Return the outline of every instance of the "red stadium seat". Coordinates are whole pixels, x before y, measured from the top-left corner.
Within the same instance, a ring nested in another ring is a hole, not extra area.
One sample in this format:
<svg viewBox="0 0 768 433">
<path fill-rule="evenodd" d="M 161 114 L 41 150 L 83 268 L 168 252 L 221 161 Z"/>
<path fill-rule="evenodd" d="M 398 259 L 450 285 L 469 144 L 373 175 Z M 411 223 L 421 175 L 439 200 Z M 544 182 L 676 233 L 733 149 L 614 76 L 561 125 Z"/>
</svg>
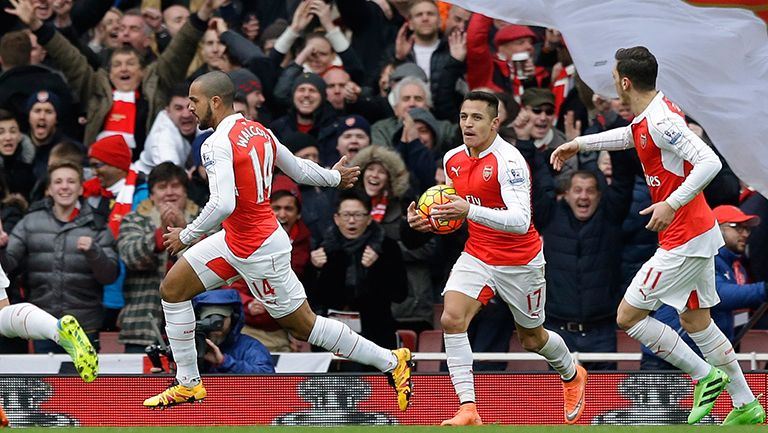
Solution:
<svg viewBox="0 0 768 433">
<path fill-rule="evenodd" d="M 403 347 L 408 348 L 411 352 L 415 352 L 417 347 L 417 343 L 418 337 L 415 331 L 411 330 L 401 329 L 396 331 L 397 341 L 397 347 Z"/>
<path fill-rule="evenodd" d="M 745 335 L 741 341 L 739 347 L 739 353 L 749 353 L 753 352 L 758 353 L 763 353 L 768 352 L 768 330 L 750 329 Z M 740 364 L 743 370 L 747 371 L 751 370 L 751 365 L 750 361 L 740 361 Z M 765 368 L 765 362 L 761 361 L 758 361 L 758 369 Z"/>
<path fill-rule="evenodd" d="M 99 335 L 100 348 L 99 353 L 124 353 L 125 349 L 124 345 L 118 342 L 119 332 L 101 332 Z"/>
<path fill-rule="evenodd" d="M 419 334 L 418 343 L 418 352 L 443 352 L 443 334 L 441 330 L 424 330 Z M 440 361 L 418 361 L 416 367 L 416 372 L 436 372 L 440 371 Z"/>
<path fill-rule="evenodd" d="M 641 353 L 641 345 L 638 341 L 627 335 L 625 331 L 621 330 L 616 330 L 617 346 L 617 353 Z M 640 370 L 640 361 L 619 361 L 617 364 L 617 369 L 626 371 L 631 370 Z"/>
</svg>

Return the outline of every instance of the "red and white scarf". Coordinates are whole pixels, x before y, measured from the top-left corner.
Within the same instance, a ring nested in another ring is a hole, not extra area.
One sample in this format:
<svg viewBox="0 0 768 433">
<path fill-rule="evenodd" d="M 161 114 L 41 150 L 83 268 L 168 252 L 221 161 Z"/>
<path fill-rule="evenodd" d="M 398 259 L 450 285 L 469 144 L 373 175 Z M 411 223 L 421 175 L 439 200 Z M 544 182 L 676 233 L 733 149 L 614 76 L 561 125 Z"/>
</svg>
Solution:
<svg viewBox="0 0 768 433">
<path fill-rule="evenodd" d="M 388 193 L 385 191 L 383 194 L 377 197 L 371 197 L 372 204 L 371 217 L 374 221 L 378 222 L 382 221 L 385 215 L 388 204 Z"/>
<path fill-rule="evenodd" d="M 138 172 L 132 164 L 125 179 L 125 184 L 121 190 L 117 193 L 114 204 L 111 209 L 108 225 L 115 238 L 117 238 L 120 224 L 123 218 L 127 213 L 131 212 L 137 177 L 138 177 Z"/>
<path fill-rule="evenodd" d="M 107 224 L 116 240 L 118 235 L 120 224 L 124 216 L 132 210 L 133 198 L 135 192 L 136 182 L 138 176 L 138 172 L 132 164 L 125 179 L 124 185 L 116 194 L 101 186 L 97 178 L 93 178 L 87 181 L 83 184 L 84 188 L 83 196 L 87 198 L 92 197 L 100 197 L 104 200 L 111 200 L 109 219 Z"/>
<path fill-rule="evenodd" d="M 560 109 L 568 94 L 575 85 L 575 74 L 576 70 L 574 65 L 572 64 L 563 68 L 562 68 L 552 85 L 552 91 L 555 97 L 555 117 L 559 116 Z"/>
<path fill-rule="evenodd" d="M 137 107 L 136 103 L 139 98 L 139 91 L 134 91 L 126 92 L 117 90 L 113 90 L 113 102 L 107 115 L 104 124 L 102 132 L 98 134 L 97 140 L 113 135 L 122 135 L 131 149 L 135 149 L 136 145 L 135 136 L 134 138 L 137 112 Z"/>
</svg>

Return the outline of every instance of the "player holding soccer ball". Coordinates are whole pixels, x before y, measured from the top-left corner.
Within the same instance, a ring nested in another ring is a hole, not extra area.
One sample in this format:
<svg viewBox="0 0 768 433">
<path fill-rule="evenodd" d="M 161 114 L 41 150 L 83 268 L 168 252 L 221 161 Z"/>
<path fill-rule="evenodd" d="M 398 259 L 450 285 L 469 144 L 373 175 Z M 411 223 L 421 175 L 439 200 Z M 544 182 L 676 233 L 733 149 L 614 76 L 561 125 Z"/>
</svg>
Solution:
<svg viewBox="0 0 768 433">
<path fill-rule="evenodd" d="M 436 205 L 429 209 L 429 217 L 441 221 L 468 219 L 469 237 L 464 250 L 452 269 L 444 291 L 444 309 L 441 320 L 450 377 L 462 405 L 453 418 L 444 421 L 441 425 L 481 425 L 482 421 L 477 411 L 472 369 L 473 359 L 467 332 L 470 321 L 496 293 L 507 303 L 514 317 L 518 336 L 525 349 L 542 355 L 563 379 L 565 423 L 576 423 L 583 411 L 587 372 L 577 365 L 560 336 L 543 328 L 546 285 L 544 274 L 545 263 L 540 238 L 531 221 L 531 181 L 527 164 L 518 150 L 498 136 L 498 99 L 490 93 L 474 91 L 467 94 L 461 106 L 460 123 L 464 144 L 448 152 L 443 159 L 448 183 L 456 189 L 457 195 L 448 195 L 449 203 Z M 431 223 L 418 214 L 415 202 L 408 207 L 408 221 L 411 227 L 422 232 L 436 231 Z"/>
</svg>

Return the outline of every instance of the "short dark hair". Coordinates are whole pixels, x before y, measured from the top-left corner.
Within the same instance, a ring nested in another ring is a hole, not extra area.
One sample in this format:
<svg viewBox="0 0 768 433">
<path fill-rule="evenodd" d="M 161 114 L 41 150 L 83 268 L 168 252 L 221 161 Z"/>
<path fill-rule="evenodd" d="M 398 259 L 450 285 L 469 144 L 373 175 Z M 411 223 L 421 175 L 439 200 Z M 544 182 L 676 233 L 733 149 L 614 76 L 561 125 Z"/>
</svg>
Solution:
<svg viewBox="0 0 768 433">
<path fill-rule="evenodd" d="M 146 66 L 144 57 L 137 49 L 132 46 L 128 45 L 124 45 L 114 49 L 109 56 L 109 62 L 108 69 L 112 68 L 111 67 L 111 62 L 113 58 L 117 55 L 124 54 L 132 54 L 136 56 L 142 68 Z"/>
<path fill-rule="evenodd" d="M 7 33 L 0 38 L 0 56 L 2 58 L 4 69 L 8 69 L 12 67 L 29 65 L 32 47 L 29 35 L 24 30 L 20 30 Z"/>
<path fill-rule="evenodd" d="M 498 92 L 493 94 L 499 99 L 501 105 L 507 110 L 507 115 L 506 124 L 516 119 L 520 111 L 520 106 L 510 94 L 506 92 Z"/>
<path fill-rule="evenodd" d="M 655 90 L 658 71 L 658 64 L 656 58 L 646 47 L 640 46 L 618 49 L 615 54 L 616 63 L 616 67 L 619 77 L 627 77 L 632 83 L 633 87 L 640 91 L 650 91 Z"/>
<path fill-rule="evenodd" d="M 47 169 L 48 177 L 46 187 L 49 187 L 51 183 L 52 173 L 57 170 L 63 168 L 69 168 L 77 172 L 81 183 L 84 179 L 84 176 L 82 166 L 72 161 L 63 160 L 50 165 L 49 165 Z"/>
<path fill-rule="evenodd" d="M 368 213 L 370 213 L 372 209 L 372 205 L 370 197 L 363 191 L 356 188 L 345 190 L 339 192 L 337 199 L 335 208 L 336 208 L 337 213 L 340 208 L 341 203 L 347 200 L 356 200 L 362 203 Z"/>
<path fill-rule="evenodd" d="M 17 122 L 18 125 L 20 123 L 19 122 L 15 115 L 10 111 L 5 109 L 0 109 L 0 121 L 13 120 Z"/>
<path fill-rule="evenodd" d="M 568 176 L 565 188 L 566 191 L 571 188 L 572 182 L 575 177 L 588 178 L 594 179 L 599 192 L 601 189 L 599 180 L 597 175 L 595 172 L 588 170 L 575 170 Z"/>
<path fill-rule="evenodd" d="M 273 192 L 270 197 L 270 201 L 273 202 L 285 197 L 292 197 L 294 200 L 296 206 L 299 213 L 301 212 L 301 203 L 299 199 L 293 194 L 290 191 L 281 189 Z"/>
<path fill-rule="evenodd" d="M 221 99 L 223 104 L 228 107 L 232 106 L 234 101 L 235 87 L 231 79 L 226 73 L 219 71 L 211 71 L 200 76 L 193 81 L 193 84 L 198 82 L 203 91 L 208 100 L 218 95 Z"/>
<path fill-rule="evenodd" d="M 481 101 L 485 102 L 488 106 L 488 112 L 491 116 L 492 119 L 498 117 L 498 108 L 499 100 L 494 94 L 482 91 L 471 91 L 466 94 L 462 102 L 471 101 Z"/>
<path fill-rule="evenodd" d="M 186 191 L 188 188 L 189 179 L 186 172 L 182 167 L 178 166 L 172 162 L 168 161 L 161 163 L 154 167 L 149 174 L 147 182 L 150 193 L 155 185 L 160 182 L 167 182 L 176 179 L 184 186 Z"/>
<path fill-rule="evenodd" d="M 170 104 L 170 100 L 174 97 L 180 97 L 187 98 L 189 95 L 189 84 L 186 82 L 180 82 L 173 85 L 170 90 L 168 101 Z"/>
</svg>

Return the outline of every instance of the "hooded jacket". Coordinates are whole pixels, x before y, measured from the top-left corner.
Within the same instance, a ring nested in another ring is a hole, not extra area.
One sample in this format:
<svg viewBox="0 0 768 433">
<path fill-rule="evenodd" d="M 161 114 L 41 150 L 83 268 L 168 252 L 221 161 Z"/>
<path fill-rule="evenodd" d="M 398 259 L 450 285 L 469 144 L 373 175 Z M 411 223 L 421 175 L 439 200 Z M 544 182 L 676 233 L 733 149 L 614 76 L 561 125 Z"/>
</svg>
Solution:
<svg viewBox="0 0 768 433">
<path fill-rule="evenodd" d="M 239 293 L 234 289 L 218 289 L 205 292 L 192 299 L 196 317 L 199 317 L 202 307 L 209 305 L 227 305 L 232 307 L 234 312 L 232 316 L 232 326 L 225 340 L 219 347 L 224 356 L 224 361 L 219 366 L 210 366 L 207 373 L 249 374 L 266 373 L 275 373 L 274 366 L 271 355 L 267 348 L 256 339 L 241 333 L 244 323 L 244 314 L 243 307 Z"/>
<path fill-rule="evenodd" d="M 387 208 L 383 219 L 380 223 L 387 237 L 397 240 L 399 239 L 399 227 L 404 211 L 404 196 L 409 188 L 409 173 L 403 161 L 397 152 L 382 146 L 371 145 L 361 150 L 353 159 L 351 163 L 361 168 L 361 177 L 356 186 L 364 191 L 363 182 L 363 175 L 367 167 L 374 162 L 382 165 L 389 175 L 389 188 L 384 190 L 389 192 Z"/>
</svg>

